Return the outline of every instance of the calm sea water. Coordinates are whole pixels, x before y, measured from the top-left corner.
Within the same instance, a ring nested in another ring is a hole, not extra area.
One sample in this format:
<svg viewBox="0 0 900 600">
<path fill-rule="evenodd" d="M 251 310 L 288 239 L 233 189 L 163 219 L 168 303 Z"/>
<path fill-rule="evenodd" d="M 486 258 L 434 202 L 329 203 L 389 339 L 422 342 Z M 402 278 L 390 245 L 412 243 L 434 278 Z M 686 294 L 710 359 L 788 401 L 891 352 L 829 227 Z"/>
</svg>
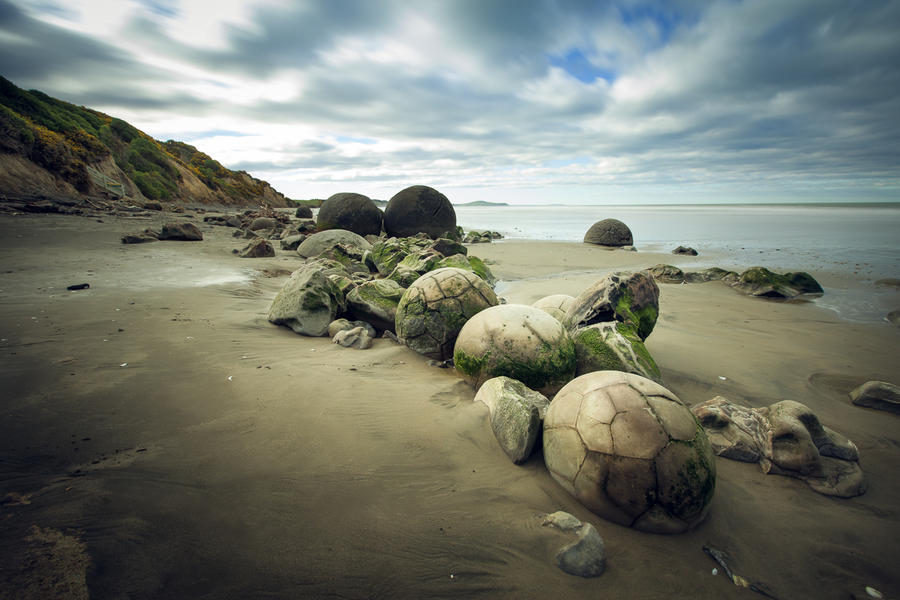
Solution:
<svg viewBox="0 0 900 600">
<path fill-rule="evenodd" d="M 582 241 L 584 234 L 593 223 L 604 218 L 616 218 L 628 224 L 638 251 L 669 252 L 680 244 L 696 248 L 702 257 L 705 252 L 726 252 L 727 258 L 721 266 L 736 268 L 759 265 L 775 270 L 804 270 L 827 280 L 829 274 L 850 276 L 862 285 L 826 287 L 826 294 L 817 303 L 833 309 L 846 318 L 866 321 L 883 319 L 892 302 L 896 300 L 896 294 L 873 285 L 874 281 L 883 278 L 900 278 L 900 204 L 830 205 L 685 205 L 659 206 L 555 206 L 455 207 L 458 223 L 466 229 L 492 229 L 511 239 Z"/>
</svg>

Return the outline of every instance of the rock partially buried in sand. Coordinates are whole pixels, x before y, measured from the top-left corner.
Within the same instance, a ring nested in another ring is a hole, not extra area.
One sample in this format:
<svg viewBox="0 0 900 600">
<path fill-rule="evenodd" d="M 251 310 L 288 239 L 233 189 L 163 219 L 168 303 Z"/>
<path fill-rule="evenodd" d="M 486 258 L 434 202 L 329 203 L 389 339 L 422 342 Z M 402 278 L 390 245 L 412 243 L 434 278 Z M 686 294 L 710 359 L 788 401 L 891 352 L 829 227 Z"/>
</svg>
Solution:
<svg viewBox="0 0 900 600">
<path fill-rule="evenodd" d="M 758 462 L 765 473 L 781 474 L 802 479 L 814 490 L 822 494 L 847 498 L 863 494 L 867 487 L 864 475 L 858 464 L 859 454 L 855 444 L 844 436 L 822 425 L 815 414 L 807 406 L 788 399 L 762 408 L 747 408 L 718 396 L 712 399 L 692 407 L 691 411 L 696 415 L 707 432 L 714 451 L 718 456 L 746 462 Z"/>
<path fill-rule="evenodd" d="M 520 381 L 530 388 L 549 396 L 557 391 L 574 376 L 576 366 L 574 344 L 565 328 L 555 319 L 543 311 L 529 306 L 514 304 L 505 304 L 486 309 L 473 317 L 464 325 L 457 339 L 453 357 L 457 371 L 478 389 L 486 380 L 499 376 L 506 376 Z"/>
<path fill-rule="evenodd" d="M 541 298 L 530 305 L 546 312 L 561 322 L 564 320 L 566 313 L 575 301 L 575 297 L 565 294 L 556 294 Z"/>
<path fill-rule="evenodd" d="M 519 381 L 505 377 L 496 377 L 485 382 L 476 394 L 475 401 L 480 401 L 487 405 L 490 411 L 492 429 L 499 444 L 510 459 L 516 464 L 521 464 L 531 456 L 535 443 L 539 436 L 549 402 L 545 396 L 527 387 Z"/>
<path fill-rule="evenodd" d="M 850 392 L 849 396 L 853 404 L 864 407 L 887 411 L 896 414 L 900 414 L 900 387 L 886 382 L 878 381 L 869 381 Z"/>
<path fill-rule="evenodd" d="M 544 517 L 542 525 L 549 526 L 564 532 L 575 532 L 577 536 L 576 540 L 560 549 L 556 556 L 556 562 L 560 569 L 569 574 L 587 578 L 600 576 L 605 570 L 606 562 L 605 546 L 602 538 L 591 523 L 583 523 L 571 514 L 563 511 L 558 511 Z"/>
<path fill-rule="evenodd" d="M 736 289 L 754 297 L 790 299 L 802 294 L 815 295 L 823 295 L 823 289 L 812 276 L 804 272 L 797 272 L 781 274 L 775 273 L 763 267 L 753 267 L 740 274 L 740 279 L 731 285 Z"/>
<path fill-rule="evenodd" d="M 364 327 L 356 327 L 351 329 L 339 331 L 333 338 L 333 343 L 345 347 L 359 349 L 367 349 L 372 346 L 373 340 Z"/>
<path fill-rule="evenodd" d="M 372 234 L 377 236 L 381 233 L 383 216 L 382 212 L 370 198 L 361 194 L 346 192 L 332 195 L 320 207 L 317 217 L 317 222 L 319 230 L 341 229 L 351 231 L 361 236 Z"/>
<path fill-rule="evenodd" d="M 397 336 L 411 349 L 430 358 L 441 361 L 451 358 L 458 334 L 468 320 L 479 312 L 497 304 L 497 299 L 492 289 L 479 277 L 473 273 L 452 267 L 448 267 L 432 271 L 416 279 L 404 293 L 397 307 L 395 323 Z"/>
<path fill-rule="evenodd" d="M 246 258 L 256 258 L 271 257 L 275 256 L 275 251 L 271 244 L 264 238 L 258 238 L 253 240 L 239 252 L 239 257 Z"/>
<path fill-rule="evenodd" d="M 651 276 L 644 272 L 614 272 L 599 280 L 583 291 L 575 300 L 567 312 L 564 324 L 570 331 L 596 323 L 619 321 L 633 326 L 638 336 L 644 340 L 650 335 L 658 318 L 659 308 L 659 288 Z"/>
<path fill-rule="evenodd" d="M 697 250 L 691 247 L 688 247 L 680 245 L 672 251 L 672 254 L 679 255 L 693 256 L 697 256 L 698 254 Z"/>
<path fill-rule="evenodd" d="M 192 223 L 167 223 L 162 226 L 162 230 L 158 236 L 158 240 L 193 241 L 201 241 L 203 237 L 202 233 L 197 226 Z"/>
<path fill-rule="evenodd" d="M 443 194 L 428 186 L 416 185 L 400 191 L 389 200 L 384 212 L 384 228 L 389 236 L 404 237 L 415 236 L 418 232 L 423 232 L 433 239 L 437 239 L 447 232 L 456 232 L 456 216 L 452 204 Z"/>
<path fill-rule="evenodd" d="M 582 242 L 598 245 L 614 247 L 619 247 L 630 246 L 634 243 L 632 233 L 626 224 L 616 219 L 609 218 L 594 223 L 585 234 Z"/>
<path fill-rule="evenodd" d="M 715 489 L 715 458 L 706 435 L 687 407 L 670 391 L 649 379 L 617 371 L 600 371 L 578 377 L 565 386 L 554 398 L 545 418 L 543 441 L 545 463 L 554 479 L 595 514 L 619 524 L 654 533 L 679 533 L 694 527 L 705 517 Z"/>
</svg>

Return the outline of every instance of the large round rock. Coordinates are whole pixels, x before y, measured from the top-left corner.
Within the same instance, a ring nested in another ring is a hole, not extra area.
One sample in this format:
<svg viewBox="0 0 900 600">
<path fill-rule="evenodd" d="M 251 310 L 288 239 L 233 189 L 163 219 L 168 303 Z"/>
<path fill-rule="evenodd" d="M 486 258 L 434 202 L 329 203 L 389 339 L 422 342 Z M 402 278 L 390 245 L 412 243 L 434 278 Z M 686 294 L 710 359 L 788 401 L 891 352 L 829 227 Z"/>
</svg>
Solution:
<svg viewBox="0 0 900 600">
<path fill-rule="evenodd" d="M 549 396 L 556 392 L 574 376 L 576 365 L 574 344 L 569 334 L 559 321 L 542 310 L 529 306 L 513 304 L 494 306 L 479 313 L 465 324 L 459 334 L 454 351 L 454 362 L 457 370 L 477 388 L 488 379 L 499 376 L 506 376 L 520 381 L 530 388 Z"/>
<path fill-rule="evenodd" d="M 715 489 L 715 465 L 713 452 L 704 430 L 686 406 L 669 390 L 646 378 L 617 371 L 598 371 L 575 378 L 556 395 L 546 414 L 543 437 L 545 463 L 554 479 L 595 514 L 619 524 L 654 533 L 679 533 L 694 527 L 705 517 Z"/>
<path fill-rule="evenodd" d="M 629 246 L 633 244 L 633 238 L 632 233 L 626 224 L 616 219 L 609 218 L 594 223 L 586 233 L 583 239 L 583 243 L 588 243 L 614 247 Z"/>
<path fill-rule="evenodd" d="M 369 197 L 356 193 L 338 193 L 329 197 L 320 207 L 317 217 L 317 226 L 319 230 L 342 229 L 351 231 L 361 236 L 372 234 L 377 236 L 381 233 L 383 216 L 381 211 Z"/>
<path fill-rule="evenodd" d="M 399 192 L 390 199 L 384 213 L 384 228 L 388 235 L 398 237 L 411 237 L 422 231 L 434 240 L 449 231 L 456 231 L 456 216 L 452 204 L 443 194 L 428 186 L 417 185 L 405 189 Z"/>
<path fill-rule="evenodd" d="M 395 322 L 397 336 L 409 347 L 419 353 L 437 360 L 446 360 L 452 356 L 454 344 L 461 329 L 468 320 L 481 311 L 497 304 L 498 300 L 492 289 L 477 274 L 454 267 L 447 267 L 431 271 L 417 278 L 403 294 L 397 307 Z"/>
</svg>

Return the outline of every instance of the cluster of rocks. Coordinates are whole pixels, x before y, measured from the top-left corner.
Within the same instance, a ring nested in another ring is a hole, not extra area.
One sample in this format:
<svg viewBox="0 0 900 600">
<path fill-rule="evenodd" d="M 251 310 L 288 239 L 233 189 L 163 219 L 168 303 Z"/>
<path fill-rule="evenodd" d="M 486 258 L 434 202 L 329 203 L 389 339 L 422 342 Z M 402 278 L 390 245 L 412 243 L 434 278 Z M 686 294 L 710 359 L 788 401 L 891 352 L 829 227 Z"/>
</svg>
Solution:
<svg viewBox="0 0 900 600">
<path fill-rule="evenodd" d="M 130 244 L 152 242 L 159 240 L 190 241 L 202 241 L 203 237 L 202 233 L 198 227 L 192 223 L 188 222 L 169 222 L 163 224 L 159 231 L 147 228 L 142 231 L 137 233 L 124 235 L 121 239 L 122 244 Z"/>
<path fill-rule="evenodd" d="M 866 480 L 858 463 L 860 455 L 855 444 L 844 436 L 821 424 L 816 414 L 805 405 L 795 401 L 785 400 L 760 408 L 749 408 L 719 396 L 692 407 L 692 411 L 706 430 L 714 452 L 722 457 L 745 462 L 758 462 L 765 473 L 779 474 L 799 478 L 820 494 L 846 498 L 862 495 L 866 490 Z"/>
<path fill-rule="evenodd" d="M 761 266 L 752 267 L 741 273 L 714 267 L 692 272 L 686 272 L 672 265 L 658 264 L 645 270 L 657 281 L 663 283 L 702 283 L 712 281 L 721 281 L 734 289 L 750 296 L 773 299 L 791 299 L 800 296 L 814 297 L 823 295 L 824 291 L 820 284 L 809 273 L 801 272 L 775 273 Z"/>
<path fill-rule="evenodd" d="M 495 240 L 503 238 L 502 234 L 496 231 L 483 230 L 485 231 L 470 230 L 470 231 L 466 233 L 462 241 L 465 243 L 489 243 Z"/>
</svg>

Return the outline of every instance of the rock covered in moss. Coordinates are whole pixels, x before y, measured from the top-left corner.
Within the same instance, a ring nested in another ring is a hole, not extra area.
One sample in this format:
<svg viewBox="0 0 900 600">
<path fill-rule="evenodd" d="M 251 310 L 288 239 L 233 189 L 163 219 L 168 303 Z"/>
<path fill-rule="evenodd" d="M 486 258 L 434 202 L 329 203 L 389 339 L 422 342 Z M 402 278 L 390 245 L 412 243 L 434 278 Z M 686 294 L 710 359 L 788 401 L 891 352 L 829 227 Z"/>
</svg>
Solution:
<svg viewBox="0 0 900 600">
<path fill-rule="evenodd" d="M 516 464 L 521 464 L 530 457 L 541 430 L 544 416 L 549 405 L 548 399 L 542 394 L 529 388 L 519 381 L 502 376 L 487 380 L 481 387 L 475 397 L 475 401 L 480 401 L 487 405 L 490 412 L 492 429 L 499 444 L 510 459 Z"/>
<path fill-rule="evenodd" d="M 383 214 L 374 202 L 366 196 L 356 193 L 345 192 L 332 195 L 320 207 L 317 217 L 318 230 L 341 229 L 351 231 L 361 236 L 381 234 Z"/>
<path fill-rule="evenodd" d="M 763 408 L 749 408 L 718 396 L 690 408 L 707 432 L 713 449 L 718 456 L 746 462 L 758 462 L 765 473 L 780 474 L 802 479 L 814 490 L 822 494 L 847 498 L 863 494 L 868 486 L 860 466 L 858 449 L 851 440 L 821 424 L 817 416 L 807 406 L 795 401 L 784 400 Z"/>
<path fill-rule="evenodd" d="M 420 232 L 427 234 L 431 239 L 436 239 L 448 232 L 456 232 L 456 216 L 452 204 L 442 193 L 428 186 L 416 185 L 407 188 L 399 192 L 390 199 L 384 213 L 384 228 L 389 236 L 404 237 L 413 236 Z"/>
<path fill-rule="evenodd" d="M 721 281 L 730 285 L 739 279 L 738 273 L 717 267 L 711 267 L 698 271 L 692 272 L 688 272 L 684 274 L 685 281 L 689 283 L 702 283 L 712 281 Z"/>
<path fill-rule="evenodd" d="M 599 516 L 622 525 L 654 533 L 678 533 L 691 529 L 705 518 L 715 490 L 715 458 L 705 433 L 688 408 L 669 390 L 646 378 L 616 371 L 599 371 L 580 376 L 569 383 L 556 395 L 545 417 L 543 444 L 545 463 L 553 478 L 586 507 Z"/>
<path fill-rule="evenodd" d="M 608 322 L 594 324 L 576 330 L 572 335 L 575 345 L 577 365 L 576 376 L 595 371 L 611 370 L 632 373 L 659 382 L 661 378 L 659 369 L 643 342 L 631 326 L 620 322 Z"/>
<path fill-rule="evenodd" d="M 380 330 L 394 330 L 397 308 L 405 290 L 395 281 L 387 279 L 375 280 L 364 282 L 348 292 L 346 298 L 349 313 L 355 318 L 370 323 Z"/>
<path fill-rule="evenodd" d="M 731 286 L 747 294 L 757 297 L 790 299 L 802 294 L 821 295 L 823 290 L 817 281 L 810 274 L 803 272 L 795 272 L 780 274 L 771 271 L 763 267 L 752 267 L 740 274 L 739 279 Z"/>
<path fill-rule="evenodd" d="M 421 276 L 438 268 L 439 264 L 444 257 L 440 254 L 431 250 L 423 249 L 406 255 L 388 276 L 388 278 L 397 282 L 403 287 L 408 287 Z"/>
<path fill-rule="evenodd" d="M 659 311 L 659 289 L 652 276 L 644 272 L 614 272 L 597 281 L 582 292 L 575 300 L 566 315 L 564 323 L 568 329 L 573 330 L 597 323 L 617 321 L 631 325 L 641 340 L 645 340 L 651 333 L 657 320 Z"/>
<path fill-rule="evenodd" d="M 542 297 L 530 305 L 546 312 L 561 322 L 565 319 L 565 315 L 576 299 L 572 296 L 564 294 L 556 294 Z"/>
<path fill-rule="evenodd" d="M 436 268 L 453 267 L 473 272 L 484 280 L 488 285 L 492 286 L 496 283 L 496 279 L 490 270 L 481 259 L 475 256 L 467 256 L 463 254 L 456 254 L 442 259 L 437 263 Z"/>
<path fill-rule="evenodd" d="M 395 323 L 397 336 L 402 342 L 415 351 L 435 360 L 446 360 L 452 356 L 455 341 L 463 325 L 477 313 L 497 304 L 497 299 L 492 289 L 477 275 L 465 270 L 448 267 L 429 272 L 415 280 L 403 294 L 397 308 Z"/>
<path fill-rule="evenodd" d="M 274 324 L 287 326 L 297 333 L 309 336 L 322 336 L 327 333 L 329 325 L 344 308 L 344 298 L 341 292 L 323 270 L 314 265 L 307 265 L 294 272 L 275 297 L 268 313 L 268 320 Z"/>
<path fill-rule="evenodd" d="M 340 244 L 350 247 L 355 247 L 362 251 L 367 250 L 371 250 L 372 246 L 369 242 L 362 237 L 350 231 L 339 229 L 333 229 L 312 234 L 300 244 L 297 250 L 299 255 L 308 258 L 318 256 Z"/>
<path fill-rule="evenodd" d="M 853 404 L 866 407 L 900 414 L 900 387 L 887 382 L 877 381 L 869 381 L 851 391 L 849 395 Z"/>
<path fill-rule="evenodd" d="M 505 304 L 486 309 L 473 317 L 464 325 L 457 339 L 453 357 L 457 371 L 478 389 L 486 380 L 499 376 L 506 376 L 520 381 L 527 386 L 546 395 L 551 395 L 568 382 L 574 375 L 576 365 L 574 343 L 563 325 L 544 311 L 529 306 L 514 304 Z"/>
<path fill-rule="evenodd" d="M 385 277 L 391 274 L 400 262 L 408 255 L 413 252 L 424 250 L 428 247 L 428 241 L 420 238 L 402 238 L 393 237 L 376 242 L 372 245 L 371 254 L 371 259 L 377 270 L 381 275 Z"/>
<path fill-rule="evenodd" d="M 622 222 L 616 219 L 610 218 L 595 222 L 584 235 L 583 242 L 598 245 L 614 247 L 632 246 L 633 242 L 633 238 L 631 230 Z"/>
</svg>

